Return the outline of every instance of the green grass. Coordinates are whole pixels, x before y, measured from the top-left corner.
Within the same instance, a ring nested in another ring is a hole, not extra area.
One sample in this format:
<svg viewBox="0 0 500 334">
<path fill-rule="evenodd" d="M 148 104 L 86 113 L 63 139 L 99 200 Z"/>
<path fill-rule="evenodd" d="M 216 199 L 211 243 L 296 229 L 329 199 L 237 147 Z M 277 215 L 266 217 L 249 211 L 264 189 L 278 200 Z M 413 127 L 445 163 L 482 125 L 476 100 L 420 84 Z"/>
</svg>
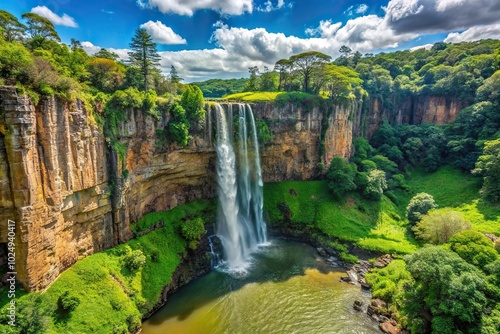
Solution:
<svg viewBox="0 0 500 334">
<path fill-rule="evenodd" d="M 241 93 L 238 93 L 226 95 L 221 98 L 224 100 L 231 100 L 251 102 L 257 102 L 274 101 L 279 94 L 282 94 L 282 92 L 245 92 Z"/>
<path fill-rule="evenodd" d="M 450 207 L 457 211 L 462 212 L 465 218 L 472 223 L 472 229 L 482 232 L 500 235 L 500 206 L 491 204 L 481 199 L 479 193 L 481 183 L 480 179 L 449 166 L 446 166 L 433 173 L 426 173 L 422 171 L 413 171 L 407 181 L 407 183 L 415 193 L 424 192 L 431 194 L 440 208 L 446 207 Z M 409 199 L 407 199 L 406 204 L 408 203 Z"/>
<path fill-rule="evenodd" d="M 169 211 L 148 214 L 140 221 L 146 224 L 153 224 L 160 220 L 165 221 L 165 226 L 133 240 L 102 252 L 91 255 L 77 262 L 67 270 L 42 294 L 43 302 L 43 312 L 49 316 L 49 333 L 111 333 L 119 327 L 127 326 L 127 320 L 134 319 L 139 322 L 142 315 L 149 311 L 156 303 L 164 287 L 171 281 L 172 275 L 186 253 L 186 241 L 181 236 L 180 227 L 186 217 L 201 216 L 206 219 L 214 214 L 210 210 L 213 206 L 212 201 L 196 201 L 175 208 Z M 80 304 L 68 316 L 57 310 L 57 300 L 62 293 L 69 290 L 80 299 Z M 133 250 L 140 249 L 146 257 L 146 264 L 138 269 L 131 271 L 123 265 L 123 259 L 129 246 Z M 18 303 L 27 296 L 19 296 Z"/>
<path fill-rule="evenodd" d="M 326 181 L 290 181 L 277 183 L 267 183 L 264 188 L 264 209 L 270 225 L 277 227 L 284 225 L 301 230 L 306 229 L 312 233 L 318 231 L 334 239 L 352 242 L 366 249 L 383 252 L 410 253 L 418 248 L 413 238 L 407 233 L 407 220 L 401 216 L 400 211 L 390 200 L 385 197 L 379 202 L 366 200 L 357 194 L 353 194 L 343 202 L 335 200 L 329 192 Z M 287 205 L 291 214 L 290 222 L 286 222 L 282 213 L 283 203 Z"/>
</svg>

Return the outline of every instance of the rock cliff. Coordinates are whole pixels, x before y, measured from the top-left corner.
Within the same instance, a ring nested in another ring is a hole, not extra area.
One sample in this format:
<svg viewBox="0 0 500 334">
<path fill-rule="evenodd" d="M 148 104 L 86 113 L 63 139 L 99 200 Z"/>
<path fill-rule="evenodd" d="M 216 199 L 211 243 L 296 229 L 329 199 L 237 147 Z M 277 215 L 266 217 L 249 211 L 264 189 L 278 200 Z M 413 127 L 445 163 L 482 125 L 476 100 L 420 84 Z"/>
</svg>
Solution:
<svg viewBox="0 0 500 334">
<path fill-rule="evenodd" d="M 68 102 L 56 97 L 45 98 L 37 105 L 33 105 L 27 97 L 18 93 L 14 87 L 0 87 L 0 248 L 5 248 L 7 219 L 16 221 L 16 261 L 18 278 L 27 289 L 40 290 L 51 284 L 60 273 L 79 259 L 133 238 L 129 225 L 150 212 L 166 210 L 195 199 L 215 197 L 215 154 L 213 143 L 214 107 L 207 104 L 207 119 L 193 132 L 189 147 L 181 148 L 172 143 L 162 142 L 158 135 L 168 122 L 168 115 L 164 114 L 158 119 L 139 110 L 128 110 L 117 139 L 127 150 L 122 158 L 113 150 L 94 121 L 94 117 L 79 101 Z M 255 117 L 264 120 L 271 130 L 272 140 L 261 149 L 263 177 L 266 182 L 319 177 L 325 172 L 332 157 L 338 155 L 349 157 L 353 137 L 365 132 L 369 135 L 383 119 L 391 117 L 373 102 L 368 113 L 357 102 L 343 107 L 328 106 L 326 111 L 317 106 L 309 111 L 290 104 L 280 107 L 267 103 L 252 104 Z M 417 112 L 410 120 L 445 122 L 453 117 L 460 106 L 437 99 L 418 104 Z M 407 122 L 407 116 L 401 116 L 401 122 Z M 222 106 L 229 109 L 229 103 Z"/>
</svg>

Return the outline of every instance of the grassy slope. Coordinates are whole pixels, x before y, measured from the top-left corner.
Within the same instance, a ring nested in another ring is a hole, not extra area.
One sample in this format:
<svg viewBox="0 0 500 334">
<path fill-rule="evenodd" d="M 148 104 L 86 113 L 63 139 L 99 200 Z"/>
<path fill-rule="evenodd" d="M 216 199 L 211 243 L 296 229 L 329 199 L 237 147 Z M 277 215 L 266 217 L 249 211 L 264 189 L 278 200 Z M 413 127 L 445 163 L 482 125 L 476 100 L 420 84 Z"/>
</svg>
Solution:
<svg viewBox="0 0 500 334">
<path fill-rule="evenodd" d="M 329 236 L 340 240 L 353 242 L 365 249 L 406 254 L 415 251 L 419 245 L 408 231 L 408 223 L 405 217 L 405 209 L 413 194 L 420 192 L 426 192 L 433 195 L 439 207 L 451 207 L 460 212 L 472 223 L 472 228 L 479 231 L 500 235 L 500 206 L 493 206 L 481 200 L 479 196 L 480 180 L 451 167 L 443 167 L 434 173 L 427 173 L 420 171 L 413 171 L 406 181 L 413 193 L 396 192 L 399 202 L 397 206 L 384 196 L 380 202 L 369 201 L 354 193 L 343 202 L 337 201 L 329 194 L 326 181 L 295 181 L 265 184 L 265 201 L 264 208 L 271 225 L 280 226 L 283 222 L 283 215 L 278 207 L 282 203 L 286 203 L 291 213 L 290 227 L 301 229 L 306 228 L 312 232 L 320 231 Z"/>
<path fill-rule="evenodd" d="M 480 199 L 479 193 L 480 185 L 480 179 L 456 169 L 449 167 L 443 167 L 431 174 L 418 171 L 412 173 L 407 182 L 410 187 L 416 192 L 425 192 L 431 194 L 440 208 L 447 207 L 451 207 L 455 210 L 463 213 L 466 219 L 470 221 L 473 229 L 481 232 L 492 233 L 500 236 L 500 206 L 494 206 Z"/>
<path fill-rule="evenodd" d="M 283 92 L 244 92 L 242 93 L 238 93 L 226 95 L 222 97 L 222 99 L 227 100 L 233 100 L 250 102 L 273 101 L 275 100 L 278 95 L 282 93 Z"/>
<path fill-rule="evenodd" d="M 186 243 L 179 232 L 183 217 L 205 216 L 211 215 L 211 201 L 197 201 L 179 206 L 170 211 L 147 214 L 138 224 L 143 228 L 162 220 L 166 223 L 164 227 L 153 231 L 143 236 L 102 252 L 91 255 L 79 261 L 63 273 L 59 277 L 42 295 L 44 312 L 50 316 L 49 333 L 113 333 L 113 328 L 126 326 L 128 317 L 133 317 L 138 321 L 143 314 L 150 310 L 158 299 L 164 286 L 170 282 L 173 273 L 179 264 L 186 249 Z M 141 249 L 147 260 L 146 264 L 136 271 L 131 272 L 123 266 L 123 258 L 127 247 L 134 249 Z M 60 295 L 66 290 L 70 291 L 80 299 L 80 303 L 74 311 L 65 316 L 57 311 L 57 301 Z M 0 300 L 0 306 L 4 306 L 8 299 Z M 153 254 L 158 258 L 154 261 L 150 260 Z"/>
<path fill-rule="evenodd" d="M 269 183 L 265 185 L 264 192 L 265 199 L 264 208 L 271 225 L 279 226 L 284 219 L 279 207 L 281 203 L 286 203 L 291 213 L 290 227 L 301 229 L 306 228 L 312 232 L 318 230 L 331 237 L 345 241 L 351 241 L 367 249 L 385 252 L 412 253 L 417 247 L 416 243 L 408 233 L 406 227 L 407 223 L 400 209 L 384 196 L 381 202 L 368 201 L 355 193 L 344 202 L 335 201 L 330 194 L 325 181 L 292 181 L 277 183 Z"/>
</svg>

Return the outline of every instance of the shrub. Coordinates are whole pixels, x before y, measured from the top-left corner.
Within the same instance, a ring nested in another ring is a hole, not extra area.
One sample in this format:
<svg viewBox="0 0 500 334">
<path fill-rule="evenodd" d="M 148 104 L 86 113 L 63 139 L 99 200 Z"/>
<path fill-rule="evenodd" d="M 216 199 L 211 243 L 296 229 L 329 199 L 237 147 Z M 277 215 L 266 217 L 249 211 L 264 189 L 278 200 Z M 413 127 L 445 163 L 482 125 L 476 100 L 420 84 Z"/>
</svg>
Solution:
<svg viewBox="0 0 500 334">
<path fill-rule="evenodd" d="M 439 210 L 431 210 L 428 214 L 424 215 L 420 221 L 415 226 L 413 230 L 418 238 L 423 239 L 434 244 L 439 244 L 446 243 L 454 235 L 464 230 L 469 229 L 471 225 L 470 222 L 464 220 L 463 215 L 459 212 L 453 211 L 450 209 L 443 209 Z"/>
<path fill-rule="evenodd" d="M 469 263 L 482 268 L 496 260 L 498 258 L 498 254 L 494 249 L 492 241 L 479 232 L 468 230 L 457 234 L 450 238 L 450 249 L 457 253 L 460 257 Z"/>
<path fill-rule="evenodd" d="M 58 299 L 57 304 L 60 311 L 67 312 L 67 313 L 73 311 L 80 303 L 80 299 L 71 292 L 69 290 L 65 290 L 60 296 Z"/>
<path fill-rule="evenodd" d="M 499 254 L 500 252 L 500 239 L 497 239 L 494 244 L 494 247 Z"/>
<path fill-rule="evenodd" d="M 197 244 L 201 237 L 206 231 L 204 226 L 204 222 L 202 218 L 199 217 L 194 219 L 186 221 L 181 226 L 181 233 L 182 237 L 188 241 L 189 247 L 193 249 L 196 248 Z"/>
<path fill-rule="evenodd" d="M 138 269 L 146 263 L 146 258 L 142 251 L 138 249 L 132 251 L 129 246 L 127 249 L 127 253 L 124 257 L 123 259 L 124 265 L 125 267 L 132 271 Z"/>
<path fill-rule="evenodd" d="M 431 209 L 437 208 L 437 206 L 432 195 L 425 193 L 418 193 L 411 199 L 406 209 L 407 217 L 411 224 L 413 225 L 421 220 L 422 216 L 426 214 Z"/>
<path fill-rule="evenodd" d="M 387 187 L 386 176 L 384 171 L 376 169 L 371 171 L 368 175 L 368 178 L 364 193 L 366 197 L 376 200 L 380 200 L 381 197 L 384 191 Z"/>
<path fill-rule="evenodd" d="M 337 156 L 332 159 L 327 175 L 327 179 L 329 180 L 328 187 L 333 195 L 338 199 L 340 199 L 347 193 L 356 189 L 356 185 L 354 181 L 356 175 L 357 169 L 355 163 L 349 163 L 342 157 Z"/>
</svg>

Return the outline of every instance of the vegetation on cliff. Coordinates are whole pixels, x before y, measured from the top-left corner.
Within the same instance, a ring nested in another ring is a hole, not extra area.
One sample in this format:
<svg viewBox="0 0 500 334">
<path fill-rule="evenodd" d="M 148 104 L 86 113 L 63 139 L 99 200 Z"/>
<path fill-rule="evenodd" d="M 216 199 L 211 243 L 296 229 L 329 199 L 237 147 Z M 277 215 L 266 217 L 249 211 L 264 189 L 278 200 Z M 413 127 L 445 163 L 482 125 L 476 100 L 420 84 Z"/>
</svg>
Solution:
<svg viewBox="0 0 500 334">
<path fill-rule="evenodd" d="M 7 325 L 9 300 L 3 290 L 0 299 L 0 333 L 135 333 L 140 327 L 142 317 L 149 312 L 157 304 L 164 287 L 171 283 L 172 275 L 188 252 L 188 247 L 192 249 L 196 248 L 201 235 L 206 232 L 203 223 L 211 223 L 215 212 L 213 203 L 209 201 L 199 201 L 179 206 L 170 211 L 147 214 L 133 226 L 137 234 L 163 221 L 162 225 L 146 234 L 110 249 L 84 258 L 63 273 L 44 293 L 36 294 L 18 295 L 17 304 L 18 326 L 14 327 Z"/>
</svg>

